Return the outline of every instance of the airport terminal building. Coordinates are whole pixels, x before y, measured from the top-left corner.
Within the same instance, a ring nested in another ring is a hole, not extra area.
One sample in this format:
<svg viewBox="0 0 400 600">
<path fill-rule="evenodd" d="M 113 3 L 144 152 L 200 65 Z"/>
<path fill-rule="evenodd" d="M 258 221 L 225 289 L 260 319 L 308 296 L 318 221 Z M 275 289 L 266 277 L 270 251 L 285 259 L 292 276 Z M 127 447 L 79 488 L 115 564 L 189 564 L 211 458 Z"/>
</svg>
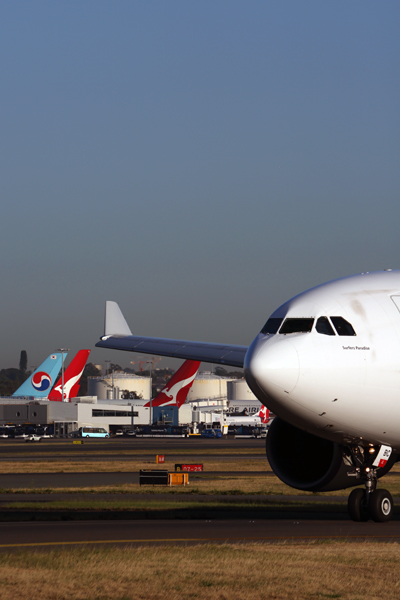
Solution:
<svg viewBox="0 0 400 600">
<path fill-rule="evenodd" d="M 104 399 L 100 399 L 95 395 L 77 398 L 73 398 L 68 402 L 58 402 L 28 398 L 0 398 L 0 425 L 13 425 L 20 427 L 31 425 L 47 425 L 54 426 L 54 436 L 59 437 L 67 436 L 85 426 L 101 427 L 113 434 L 117 429 L 130 430 L 140 425 L 151 425 L 155 424 L 169 426 L 189 425 L 210 423 L 216 413 L 234 414 L 246 408 L 250 414 L 258 409 L 260 405 L 257 399 L 249 397 L 250 392 L 244 386 L 244 380 L 229 380 L 209 374 L 200 373 L 194 382 L 186 403 L 179 407 L 171 405 L 155 407 L 144 406 L 149 403 L 151 392 L 151 378 L 132 376 L 128 374 L 115 374 L 112 378 L 98 377 L 89 384 L 89 389 L 103 395 Z M 242 400 L 237 398 L 244 395 Z"/>
</svg>

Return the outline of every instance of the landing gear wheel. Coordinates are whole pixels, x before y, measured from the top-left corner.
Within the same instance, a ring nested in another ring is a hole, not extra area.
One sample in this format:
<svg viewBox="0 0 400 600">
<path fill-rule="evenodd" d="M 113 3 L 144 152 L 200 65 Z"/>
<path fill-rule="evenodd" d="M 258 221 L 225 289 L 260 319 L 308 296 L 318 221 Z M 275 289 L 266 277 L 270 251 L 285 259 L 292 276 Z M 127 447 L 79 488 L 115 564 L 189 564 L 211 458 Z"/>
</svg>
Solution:
<svg viewBox="0 0 400 600">
<path fill-rule="evenodd" d="M 348 511 L 350 518 L 354 521 L 360 522 L 364 522 L 368 520 L 369 516 L 368 511 L 368 505 L 366 491 L 360 488 L 355 488 L 350 494 L 348 500 Z"/>
<path fill-rule="evenodd" d="M 393 509 L 393 500 L 391 494 L 386 490 L 382 489 L 378 489 L 371 493 L 369 503 L 369 512 L 372 519 L 377 522 L 386 522 L 391 520 Z"/>
</svg>

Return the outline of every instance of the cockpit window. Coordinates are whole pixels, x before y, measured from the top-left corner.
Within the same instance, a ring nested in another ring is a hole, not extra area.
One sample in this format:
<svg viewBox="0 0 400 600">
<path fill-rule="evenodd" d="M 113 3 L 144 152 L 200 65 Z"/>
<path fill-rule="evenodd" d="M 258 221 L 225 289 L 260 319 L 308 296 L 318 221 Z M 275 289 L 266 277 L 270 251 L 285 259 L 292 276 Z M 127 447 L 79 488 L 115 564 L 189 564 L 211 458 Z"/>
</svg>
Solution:
<svg viewBox="0 0 400 600">
<path fill-rule="evenodd" d="M 327 317 L 321 317 L 317 320 L 316 327 L 316 331 L 321 334 L 326 335 L 335 335 L 335 333 Z"/>
<path fill-rule="evenodd" d="M 305 332 L 310 332 L 312 328 L 314 322 L 314 318 L 287 318 L 284 322 L 279 332 L 281 334 L 287 334 Z"/>
<path fill-rule="evenodd" d="M 332 322 L 339 336 L 356 336 L 356 333 L 353 328 L 351 324 L 342 317 L 336 317 L 329 317 Z"/>
<path fill-rule="evenodd" d="M 263 328 L 262 327 L 261 333 L 266 334 L 276 334 L 279 328 L 283 321 L 283 318 L 270 318 L 266 323 Z"/>
</svg>

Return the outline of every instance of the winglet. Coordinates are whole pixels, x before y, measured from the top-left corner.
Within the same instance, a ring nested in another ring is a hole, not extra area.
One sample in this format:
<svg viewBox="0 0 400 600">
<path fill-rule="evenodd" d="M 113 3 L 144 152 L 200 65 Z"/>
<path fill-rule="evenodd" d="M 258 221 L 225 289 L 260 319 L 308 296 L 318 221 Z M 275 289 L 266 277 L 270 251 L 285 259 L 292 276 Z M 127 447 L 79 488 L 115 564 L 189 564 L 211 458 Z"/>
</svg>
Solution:
<svg viewBox="0 0 400 600">
<path fill-rule="evenodd" d="M 104 336 L 102 339 L 115 335 L 120 336 L 128 336 L 133 335 L 117 303 L 113 301 L 106 301 L 105 317 L 105 321 Z"/>
</svg>

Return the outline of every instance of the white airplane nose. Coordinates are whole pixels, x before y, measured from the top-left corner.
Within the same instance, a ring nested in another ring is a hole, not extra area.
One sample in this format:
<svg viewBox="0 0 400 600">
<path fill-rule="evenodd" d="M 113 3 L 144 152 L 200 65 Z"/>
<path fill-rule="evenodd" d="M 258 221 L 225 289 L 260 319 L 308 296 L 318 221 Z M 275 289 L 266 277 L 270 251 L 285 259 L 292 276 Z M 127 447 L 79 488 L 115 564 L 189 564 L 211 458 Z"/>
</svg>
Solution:
<svg viewBox="0 0 400 600">
<path fill-rule="evenodd" d="M 274 390 L 276 393 L 276 387 L 289 393 L 295 388 L 299 377 L 299 360 L 297 351 L 291 342 L 285 338 L 278 341 L 274 338 L 262 339 L 257 338 L 250 346 L 245 358 L 245 367 L 246 379 L 250 379 L 254 383 L 265 393 L 269 396 L 274 396 Z"/>
</svg>

